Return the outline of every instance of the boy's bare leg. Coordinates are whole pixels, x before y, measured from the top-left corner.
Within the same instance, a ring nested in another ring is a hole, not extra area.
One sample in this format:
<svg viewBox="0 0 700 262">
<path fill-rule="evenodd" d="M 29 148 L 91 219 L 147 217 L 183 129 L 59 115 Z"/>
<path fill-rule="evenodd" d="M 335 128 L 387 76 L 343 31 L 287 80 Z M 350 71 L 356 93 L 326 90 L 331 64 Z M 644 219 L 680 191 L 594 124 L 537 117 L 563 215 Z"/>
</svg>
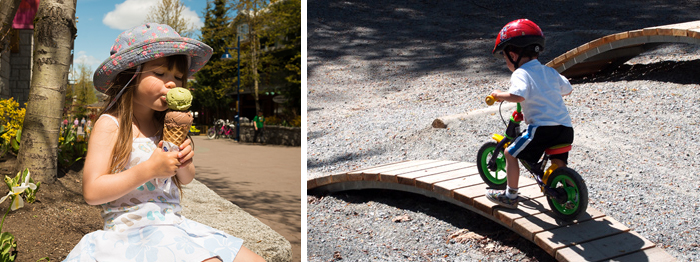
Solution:
<svg viewBox="0 0 700 262">
<path fill-rule="evenodd" d="M 514 209 L 518 207 L 517 189 L 519 177 L 519 164 L 516 158 L 505 152 L 506 160 L 506 164 L 507 180 L 508 188 L 505 190 L 487 189 L 486 198 L 492 201 L 503 207 Z"/>
<path fill-rule="evenodd" d="M 507 183 L 508 187 L 513 188 L 511 189 L 516 189 L 518 188 L 519 176 L 520 172 L 519 163 L 517 159 L 511 155 L 506 151 L 505 150 L 506 161 Z"/>
</svg>

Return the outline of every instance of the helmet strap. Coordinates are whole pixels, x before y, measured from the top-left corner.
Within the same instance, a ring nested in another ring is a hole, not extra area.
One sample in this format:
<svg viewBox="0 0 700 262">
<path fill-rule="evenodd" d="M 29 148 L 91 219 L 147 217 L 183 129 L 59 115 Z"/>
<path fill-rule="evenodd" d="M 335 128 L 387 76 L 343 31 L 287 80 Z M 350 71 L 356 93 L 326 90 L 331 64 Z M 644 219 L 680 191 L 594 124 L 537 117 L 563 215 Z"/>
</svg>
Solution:
<svg viewBox="0 0 700 262">
<path fill-rule="evenodd" d="M 518 69 L 519 67 L 519 62 L 520 62 L 522 58 L 522 54 L 524 53 L 524 49 L 520 51 L 518 55 L 518 59 L 514 61 L 511 56 L 510 53 L 510 52 L 504 50 L 505 53 L 506 51 L 506 56 L 509 61 L 514 65 L 514 69 Z"/>
</svg>

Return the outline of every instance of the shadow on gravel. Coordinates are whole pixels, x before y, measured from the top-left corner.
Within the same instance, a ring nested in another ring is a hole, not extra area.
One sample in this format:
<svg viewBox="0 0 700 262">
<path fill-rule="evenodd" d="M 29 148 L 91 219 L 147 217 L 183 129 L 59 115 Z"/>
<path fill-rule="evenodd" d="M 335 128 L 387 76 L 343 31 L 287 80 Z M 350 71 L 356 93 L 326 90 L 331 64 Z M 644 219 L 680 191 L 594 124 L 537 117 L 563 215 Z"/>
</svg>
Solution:
<svg viewBox="0 0 700 262">
<path fill-rule="evenodd" d="M 648 64 L 634 64 L 636 65 L 625 64 L 609 72 L 587 77 L 573 79 L 569 82 L 573 84 L 623 81 L 644 80 L 682 84 L 695 84 L 700 83 L 700 60 L 693 60 L 691 61 L 664 61 Z"/>
<path fill-rule="evenodd" d="M 547 262 L 556 260 L 536 245 L 497 223 L 463 208 L 432 198 L 416 194 L 391 190 L 352 190 L 332 194 L 332 196 L 341 200 L 354 204 L 361 204 L 371 202 L 375 202 L 380 203 L 400 209 L 427 215 L 443 221 L 450 224 L 459 229 L 466 229 L 470 231 L 486 237 L 493 241 L 498 242 L 504 246 L 512 247 L 518 249 L 528 257 L 534 258 L 538 261 L 542 261 Z M 449 243 L 448 245 L 469 245 L 469 243 L 462 244 L 458 243 Z M 320 197 L 323 195 L 316 195 L 315 196 Z"/>
<path fill-rule="evenodd" d="M 319 138 L 323 136 L 323 133 L 319 131 L 310 131 L 312 132 L 307 132 L 306 136 L 308 141 L 315 140 L 313 139 Z"/>
<path fill-rule="evenodd" d="M 379 1 L 365 0 L 309 0 L 307 4 L 308 14 L 308 78 L 314 77 L 316 67 L 350 56 L 369 61 L 394 62 L 399 61 L 409 65 L 397 72 L 375 71 L 390 75 L 399 76 L 401 71 L 428 72 L 436 70 L 447 71 L 462 71 L 470 69 L 474 59 L 487 62 L 479 67 L 479 73 L 503 73 L 503 65 L 494 58 L 489 58 L 496 34 L 505 23 L 520 18 L 528 18 L 536 22 L 548 36 L 546 50 L 539 60 L 546 62 L 571 49 L 609 33 L 633 30 L 647 27 L 691 21 L 700 19 L 696 11 L 700 6 L 700 2 L 688 0 L 681 1 L 661 0 L 639 1 L 582 1 L 568 0 L 558 1 L 553 5 L 551 1 L 530 1 L 525 4 L 518 1 L 503 0 L 485 1 L 444 1 L 422 0 Z M 606 32 L 595 33 L 598 29 Z"/>
<path fill-rule="evenodd" d="M 350 153 L 338 154 L 334 156 L 329 157 L 324 160 L 320 161 L 312 156 L 307 156 L 307 169 L 320 168 L 324 166 L 330 166 L 342 162 L 347 162 L 354 159 L 366 159 L 372 157 L 370 156 L 382 155 L 384 151 L 373 149 L 371 150 L 362 150 L 363 153 Z M 351 167 L 350 170 L 354 170 L 362 166 L 358 166 L 356 167 Z M 309 138 L 309 142 L 313 139 Z"/>
</svg>

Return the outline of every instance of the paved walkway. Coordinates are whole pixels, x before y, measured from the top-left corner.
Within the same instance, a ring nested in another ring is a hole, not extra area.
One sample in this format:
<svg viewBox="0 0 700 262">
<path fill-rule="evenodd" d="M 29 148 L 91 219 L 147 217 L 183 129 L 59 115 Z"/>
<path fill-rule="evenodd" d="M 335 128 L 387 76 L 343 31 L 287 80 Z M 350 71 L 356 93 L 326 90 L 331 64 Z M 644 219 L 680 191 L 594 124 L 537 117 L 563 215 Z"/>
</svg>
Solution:
<svg viewBox="0 0 700 262">
<path fill-rule="evenodd" d="M 247 144 L 241 144 L 229 139 L 220 139 L 210 140 L 205 136 L 195 136 L 193 139 L 195 151 L 194 157 L 197 171 L 196 179 L 221 196 L 235 204 L 286 238 L 292 245 L 292 261 L 301 261 L 301 148 L 271 145 Z"/>
</svg>

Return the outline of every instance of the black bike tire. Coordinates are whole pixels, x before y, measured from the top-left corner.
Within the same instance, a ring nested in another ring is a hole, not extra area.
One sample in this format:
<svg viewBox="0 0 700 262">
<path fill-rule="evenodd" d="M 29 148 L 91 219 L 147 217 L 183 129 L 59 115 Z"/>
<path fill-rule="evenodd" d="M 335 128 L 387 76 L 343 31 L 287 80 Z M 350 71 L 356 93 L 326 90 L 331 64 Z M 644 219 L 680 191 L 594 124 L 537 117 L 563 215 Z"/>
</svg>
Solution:
<svg viewBox="0 0 700 262">
<path fill-rule="evenodd" d="M 215 133 L 217 133 L 214 127 L 210 127 L 207 131 L 207 137 L 210 139 L 215 139 L 217 134 Z"/>
<path fill-rule="evenodd" d="M 555 181 L 561 180 L 560 176 L 564 176 L 575 184 L 575 189 L 578 193 L 578 206 L 571 212 L 564 213 L 557 207 L 558 203 L 555 203 L 556 200 L 551 197 L 547 197 L 547 201 L 551 209 L 555 216 L 565 221 L 571 221 L 576 219 L 583 213 L 585 213 L 588 206 L 588 191 L 585 182 L 579 174 L 574 170 L 566 167 L 562 167 L 553 171 L 546 182 L 548 187 L 549 186 L 553 185 Z"/>
<path fill-rule="evenodd" d="M 492 177 L 491 172 L 483 161 L 487 162 L 491 155 L 483 156 L 484 154 L 488 154 L 488 151 L 494 151 L 498 150 L 499 154 L 503 155 L 502 157 L 506 157 L 503 154 L 503 149 L 496 149 L 497 144 L 494 142 L 487 142 L 480 148 L 477 154 L 477 166 L 479 174 L 482 179 L 490 188 L 497 189 L 505 189 L 507 185 L 507 180 L 504 179 L 500 184 L 495 181 L 489 178 Z M 501 171 L 505 172 L 505 168 Z"/>
</svg>

